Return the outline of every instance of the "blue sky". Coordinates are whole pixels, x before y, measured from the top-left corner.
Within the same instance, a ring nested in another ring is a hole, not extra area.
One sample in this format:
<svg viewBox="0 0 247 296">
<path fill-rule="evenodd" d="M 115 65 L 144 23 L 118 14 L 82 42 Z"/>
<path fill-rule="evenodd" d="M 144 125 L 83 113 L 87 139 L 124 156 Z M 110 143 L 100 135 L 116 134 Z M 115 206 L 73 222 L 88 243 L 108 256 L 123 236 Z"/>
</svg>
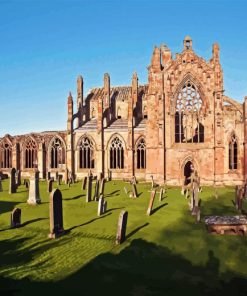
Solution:
<svg viewBox="0 0 247 296">
<path fill-rule="evenodd" d="M 147 82 L 147 67 L 150 62 L 153 47 L 162 43 L 167 44 L 174 54 L 182 50 L 182 42 L 185 35 L 190 35 L 193 40 L 193 47 L 196 53 L 206 59 L 210 58 L 212 50 L 212 43 L 219 42 L 221 52 L 221 62 L 224 72 L 225 94 L 241 102 L 247 94 L 247 1 L 241 0 L 175 1 L 137 0 L 114 1 L 52 0 L 0 0 L 0 137 L 8 133 L 12 135 L 49 130 L 66 130 L 67 110 L 67 95 L 70 90 L 75 98 L 76 92 L 76 80 L 78 75 L 84 76 L 85 94 L 89 88 L 102 85 L 104 72 L 110 73 L 112 85 L 123 85 L 130 84 L 132 73 L 137 70 L 140 84 Z"/>
</svg>

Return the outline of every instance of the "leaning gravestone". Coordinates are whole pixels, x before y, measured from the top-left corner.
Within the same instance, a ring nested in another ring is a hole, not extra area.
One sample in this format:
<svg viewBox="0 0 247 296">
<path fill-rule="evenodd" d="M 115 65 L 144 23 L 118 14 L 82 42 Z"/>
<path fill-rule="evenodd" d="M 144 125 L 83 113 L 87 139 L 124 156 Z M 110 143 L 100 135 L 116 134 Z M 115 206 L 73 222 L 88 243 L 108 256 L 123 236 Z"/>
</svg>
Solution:
<svg viewBox="0 0 247 296">
<path fill-rule="evenodd" d="M 52 191 L 53 183 L 53 179 L 49 179 L 51 180 L 48 180 L 47 185 L 47 192 L 51 193 Z"/>
<path fill-rule="evenodd" d="M 160 203 L 163 199 L 163 188 L 160 189 L 159 199 Z"/>
<path fill-rule="evenodd" d="M 3 192 L 2 181 L 0 177 L 0 192 Z"/>
<path fill-rule="evenodd" d="M 102 195 L 99 199 L 98 206 L 98 216 L 101 216 L 103 214 L 104 198 Z"/>
<path fill-rule="evenodd" d="M 30 180 L 29 189 L 29 197 L 27 201 L 28 204 L 33 205 L 40 204 L 41 202 L 39 188 L 39 172 L 37 171 L 31 176 Z"/>
<path fill-rule="evenodd" d="M 128 212 L 123 210 L 120 214 L 119 217 L 118 222 L 118 226 L 116 240 L 116 244 L 120 244 L 123 243 L 126 237 L 126 230 L 127 226 Z"/>
<path fill-rule="evenodd" d="M 105 179 L 103 178 L 101 181 L 100 186 L 100 190 L 99 194 L 102 195 L 104 195 Z"/>
<path fill-rule="evenodd" d="M 63 218 L 62 199 L 62 195 L 60 190 L 58 189 L 54 189 L 50 195 L 50 204 L 49 208 L 50 212 L 50 229 L 49 238 L 56 238 L 64 233 L 63 224 Z"/>
<path fill-rule="evenodd" d="M 151 190 L 151 194 L 148 208 L 147 213 L 147 215 L 151 215 L 152 214 L 152 210 L 155 197 L 156 193 L 156 192 L 154 189 L 152 192 Z"/>
<path fill-rule="evenodd" d="M 92 197 L 92 176 L 90 175 L 88 176 L 87 189 L 86 198 L 86 202 L 90 202 Z"/>
<path fill-rule="evenodd" d="M 21 224 L 21 209 L 17 208 L 13 208 L 15 209 L 11 212 L 11 228 L 19 227 Z"/>
<path fill-rule="evenodd" d="M 137 198 L 137 191 L 135 183 L 132 183 L 132 196 L 133 198 Z"/>
<path fill-rule="evenodd" d="M 87 183 L 87 179 L 86 175 L 83 179 L 82 186 L 82 190 L 85 190 L 86 188 Z"/>
<path fill-rule="evenodd" d="M 16 172 L 15 168 L 12 168 L 11 170 L 10 177 L 9 190 L 9 194 L 16 193 L 16 183 L 15 176 Z"/>
</svg>

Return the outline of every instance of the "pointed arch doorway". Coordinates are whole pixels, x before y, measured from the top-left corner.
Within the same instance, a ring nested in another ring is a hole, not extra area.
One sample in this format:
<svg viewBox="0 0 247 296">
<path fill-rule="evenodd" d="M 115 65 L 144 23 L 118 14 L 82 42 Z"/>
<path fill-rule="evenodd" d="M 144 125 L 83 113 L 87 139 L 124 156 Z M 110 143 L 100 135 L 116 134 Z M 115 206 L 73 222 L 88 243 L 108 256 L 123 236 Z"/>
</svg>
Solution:
<svg viewBox="0 0 247 296">
<path fill-rule="evenodd" d="M 192 173 L 194 170 L 194 166 L 192 161 L 190 160 L 189 160 L 185 163 L 183 171 L 184 179 L 184 185 L 188 185 L 190 182 L 190 177 Z"/>
</svg>

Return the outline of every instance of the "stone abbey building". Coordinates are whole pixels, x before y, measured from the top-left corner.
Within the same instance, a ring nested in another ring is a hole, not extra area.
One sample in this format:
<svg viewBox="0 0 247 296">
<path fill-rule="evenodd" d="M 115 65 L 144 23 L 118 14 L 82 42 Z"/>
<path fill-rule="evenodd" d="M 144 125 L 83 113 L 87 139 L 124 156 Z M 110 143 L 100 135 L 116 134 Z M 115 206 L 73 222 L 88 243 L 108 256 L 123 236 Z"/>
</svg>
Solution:
<svg viewBox="0 0 247 296">
<path fill-rule="evenodd" d="M 33 133 L 17 136 L 6 135 L 0 139 L 0 170 L 4 173 L 9 173 L 12 166 L 21 171 L 23 176 L 28 176 L 36 169 L 40 170 L 40 178 L 47 178 L 48 172 L 52 175 L 58 173 L 64 176 L 69 170 L 76 178 L 80 179 L 91 171 L 95 175 L 111 173 L 113 178 L 122 179 L 127 179 L 135 175 L 137 179 L 150 180 L 152 175 L 155 181 L 161 184 L 165 182 L 171 185 L 182 185 L 184 177 L 189 175 L 191 163 L 198 172 L 202 184 L 230 185 L 243 183 L 246 179 L 247 173 L 247 146 L 245 145 L 247 137 L 247 97 L 242 105 L 224 94 L 223 73 L 220 63 L 219 45 L 213 44 L 211 60 L 207 61 L 200 57 L 194 52 L 191 39 L 188 35 L 184 41 L 182 52 L 173 56 L 168 46 L 155 47 L 148 70 L 148 84 L 139 86 L 137 74 L 133 74 L 131 86 L 111 86 L 110 81 L 110 76 L 105 73 L 103 86 L 91 89 L 85 98 L 83 92 L 83 79 L 80 75 L 77 80 L 77 97 L 75 103 L 70 93 L 67 102 L 68 108 L 67 131 Z"/>
</svg>

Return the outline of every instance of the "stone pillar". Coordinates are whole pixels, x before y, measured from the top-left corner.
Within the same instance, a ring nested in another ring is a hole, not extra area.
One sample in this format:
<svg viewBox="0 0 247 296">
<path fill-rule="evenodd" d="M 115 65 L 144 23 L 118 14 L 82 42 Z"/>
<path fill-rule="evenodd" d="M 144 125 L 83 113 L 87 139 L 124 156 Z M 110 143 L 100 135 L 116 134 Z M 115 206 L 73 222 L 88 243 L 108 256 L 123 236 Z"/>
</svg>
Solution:
<svg viewBox="0 0 247 296">
<path fill-rule="evenodd" d="M 70 172 L 74 175 L 74 162 L 73 143 L 73 99 L 71 93 L 69 93 L 67 105 L 68 107 L 68 111 L 67 130 L 67 149 L 66 153 L 67 167 Z"/>
<path fill-rule="evenodd" d="M 77 123 L 77 127 L 81 126 L 82 122 L 82 116 L 83 100 L 83 78 L 80 74 L 77 79 L 77 110 L 78 114 Z"/>
<path fill-rule="evenodd" d="M 110 77 L 108 73 L 105 73 L 104 76 L 104 96 L 103 103 L 104 117 L 104 121 L 106 122 L 104 127 L 108 127 L 110 123 L 111 119 L 110 108 L 111 104 L 110 99 Z"/>
</svg>

